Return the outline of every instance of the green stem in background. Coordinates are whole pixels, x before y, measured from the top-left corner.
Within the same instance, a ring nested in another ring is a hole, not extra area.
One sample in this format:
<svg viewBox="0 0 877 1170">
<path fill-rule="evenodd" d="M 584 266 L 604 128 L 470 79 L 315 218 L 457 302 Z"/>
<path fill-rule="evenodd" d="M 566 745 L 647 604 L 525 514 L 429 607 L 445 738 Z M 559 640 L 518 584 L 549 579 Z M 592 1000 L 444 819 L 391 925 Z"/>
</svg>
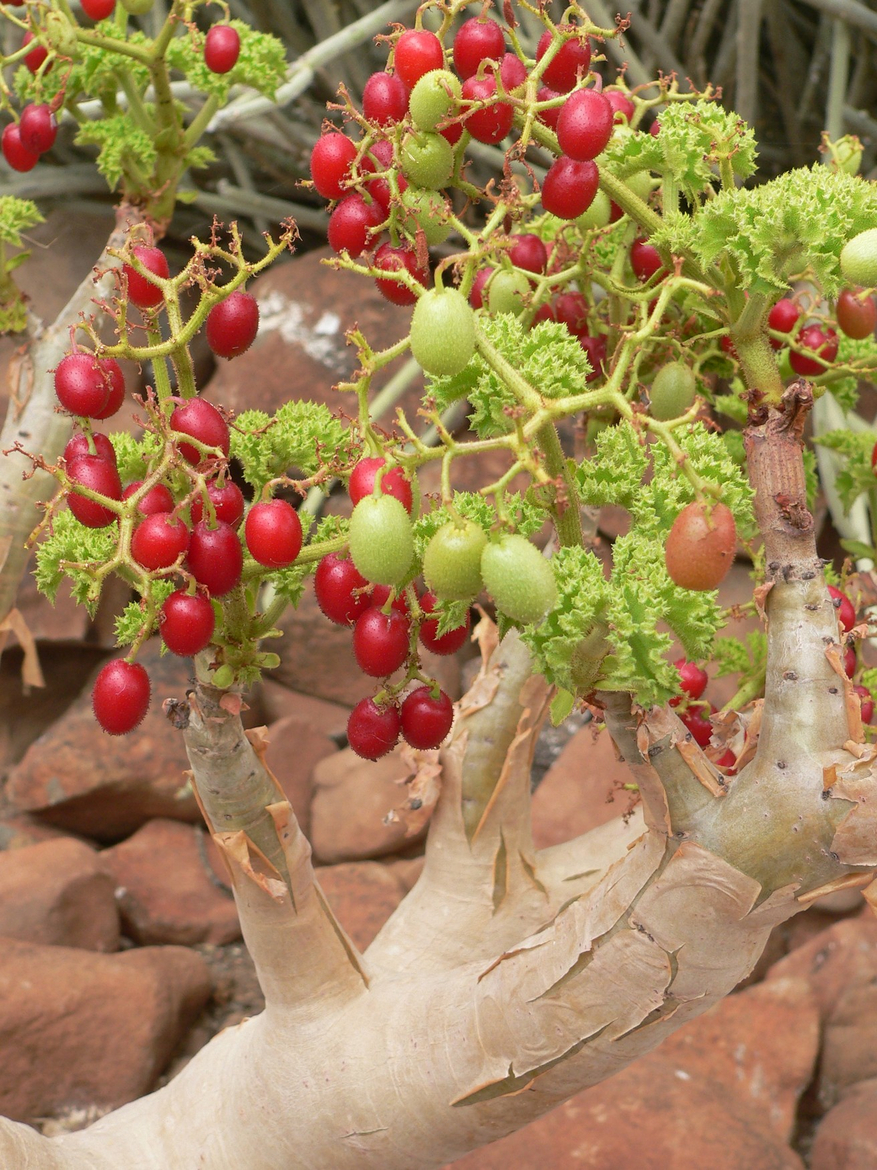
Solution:
<svg viewBox="0 0 877 1170">
<path fill-rule="evenodd" d="M 844 19 L 836 17 L 832 22 L 831 54 L 825 117 L 825 128 L 831 141 L 835 142 L 844 135 L 844 106 L 848 89 L 851 46 L 851 29 Z M 830 154 L 826 154 L 824 158 L 827 163 L 830 159 Z"/>
</svg>

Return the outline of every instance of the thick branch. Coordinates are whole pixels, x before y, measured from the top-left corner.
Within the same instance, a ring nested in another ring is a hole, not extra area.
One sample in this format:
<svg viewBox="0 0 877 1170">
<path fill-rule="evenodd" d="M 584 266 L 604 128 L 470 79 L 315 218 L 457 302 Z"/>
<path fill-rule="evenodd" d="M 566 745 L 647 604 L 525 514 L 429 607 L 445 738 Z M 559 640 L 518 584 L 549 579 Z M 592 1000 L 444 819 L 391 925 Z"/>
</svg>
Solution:
<svg viewBox="0 0 877 1170">
<path fill-rule="evenodd" d="M 235 697 L 202 686 L 190 695 L 190 714 L 185 740 L 196 789 L 206 820 L 228 865 L 245 940 L 255 965 L 269 1013 L 278 1008 L 310 1016 L 318 1002 L 322 1012 L 335 1000 L 343 1002 L 362 994 L 368 983 L 358 952 L 338 923 L 315 880 L 310 847 L 279 784 L 264 764 L 264 744 L 257 740 L 261 756 L 243 731 Z"/>
</svg>

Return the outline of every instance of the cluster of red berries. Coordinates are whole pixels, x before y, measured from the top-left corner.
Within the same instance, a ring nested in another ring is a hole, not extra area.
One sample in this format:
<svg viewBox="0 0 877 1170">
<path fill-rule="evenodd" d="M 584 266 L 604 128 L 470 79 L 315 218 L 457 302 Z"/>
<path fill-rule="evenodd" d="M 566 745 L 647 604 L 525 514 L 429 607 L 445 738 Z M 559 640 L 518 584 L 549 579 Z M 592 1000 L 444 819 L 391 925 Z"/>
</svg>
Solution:
<svg viewBox="0 0 877 1170">
<path fill-rule="evenodd" d="M 798 326 L 802 316 L 802 309 L 792 298 L 784 297 L 775 303 L 768 314 L 767 325 L 772 331 L 785 335 L 783 338 L 772 336 L 769 343 L 777 351 L 793 340 L 796 348 L 789 352 L 789 364 L 794 372 L 804 378 L 819 377 L 837 357 L 839 346 L 838 333 L 829 325 L 811 322 L 798 329 L 793 339 L 791 334 Z M 844 288 L 839 295 L 835 307 L 835 316 L 838 327 L 849 338 L 861 340 L 873 335 L 877 324 L 877 304 L 870 291 L 857 288 Z M 721 338 L 721 347 L 727 353 L 736 356 L 730 337 L 726 335 Z"/>
<path fill-rule="evenodd" d="M 327 131 L 317 143 L 311 156 L 311 175 L 317 192 L 336 203 L 329 220 L 328 237 L 333 250 L 355 256 L 375 248 L 374 266 L 392 273 L 404 268 L 421 284 L 428 278 L 412 246 L 379 242 L 395 195 L 387 176 L 391 171 L 402 208 L 417 221 L 429 244 L 441 242 L 445 201 L 442 189 L 451 181 L 458 164 L 454 150 L 464 130 L 479 143 L 498 144 L 513 130 L 516 106 L 529 76 L 529 64 L 508 49 L 502 27 L 490 18 L 478 17 L 467 20 L 456 33 L 449 56 L 437 35 L 422 29 L 407 29 L 394 41 L 392 71 L 373 73 L 364 89 L 361 120 L 368 128 L 369 142 L 366 150 L 340 131 Z M 594 161 L 610 141 L 617 112 L 630 119 L 635 109 L 622 92 L 603 93 L 597 88 L 576 88 L 590 71 L 591 44 L 572 27 L 562 28 L 568 37 L 543 70 L 537 102 L 554 103 L 538 110 L 538 118 L 556 133 L 560 154 L 550 168 L 540 191 L 543 208 L 563 219 L 574 219 L 587 210 L 598 191 L 598 168 Z M 417 296 L 399 281 L 378 279 L 378 289 L 398 303 L 413 303 Z M 553 32 L 545 31 L 536 50 L 537 65 L 554 42 Z M 545 271 L 540 257 L 534 257 L 532 271 Z"/>
<path fill-rule="evenodd" d="M 427 591 L 416 599 L 420 615 L 415 626 L 406 592 L 393 593 L 389 586 L 373 583 L 360 573 L 352 559 L 330 553 L 318 563 L 314 580 L 315 595 L 322 612 L 335 624 L 351 627 L 354 656 L 362 672 L 371 677 L 386 678 L 407 664 L 418 670 L 415 636 L 425 648 L 439 655 L 451 655 L 463 645 L 469 634 L 469 615 L 463 625 L 438 636 L 438 619 L 426 617 L 436 608 L 436 595 Z M 352 749 L 364 759 L 375 760 L 391 751 L 401 736 L 413 747 L 426 750 L 438 747 L 451 729 L 454 708 L 449 697 L 435 684 L 417 686 L 400 701 L 396 692 L 378 705 L 374 698 L 362 699 L 353 710 L 348 721 L 348 740 Z M 376 474 L 386 463 L 381 457 L 362 459 L 352 471 L 347 489 L 354 506 L 373 493 Z M 413 504 L 412 486 L 399 468 L 391 468 L 380 481 L 380 493 L 396 499 L 410 514 Z"/>
<path fill-rule="evenodd" d="M 27 172 L 35 167 L 41 155 L 51 149 L 57 136 L 57 122 L 50 106 L 43 104 L 28 104 L 22 111 L 19 122 L 11 122 L 4 128 L 0 142 L 0 148 L 7 163 L 16 171 Z"/>
<path fill-rule="evenodd" d="M 74 434 L 63 452 L 70 512 L 87 528 L 106 528 L 119 521 L 125 501 L 131 500 L 137 522 L 131 537 L 131 558 L 147 573 L 166 575 L 182 568 L 190 582 L 165 600 L 159 619 L 162 639 L 171 652 L 188 657 L 206 648 L 214 635 L 215 615 L 210 599 L 227 595 L 241 580 L 244 553 L 238 531 L 246 504 L 240 490 L 224 473 L 231 442 L 228 423 L 218 408 L 201 398 L 177 400 L 166 422 L 180 462 L 207 474 L 206 489 L 213 518 L 200 495 L 177 502 L 168 483 L 121 482 L 114 448 L 108 437 L 91 426 L 116 414 L 124 402 L 125 386 L 121 367 L 114 358 L 78 351 L 66 354 L 53 373 L 58 402 L 85 427 Z M 93 696 L 95 712 L 102 727 L 112 734 L 122 734 L 138 726 L 149 704 L 149 684 L 144 670 L 132 663 L 120 659 L 107 664 L 98 677 Z M 242 537 L 256 562 L 272 569 L 294 563 L 302 546 L 302 528 L 294 507 L 280 499 L 256 503 L 248 513 Z M 257 335 L 259 315 L 256 298 L 236 290 L 209 311 L 206 323 L 207 340 L 217 355 L 230 358 L 245 351 Z M 167 259 L 159 248 L 145 245 L 132 248 L 132 255 L 149 276 L 129 264 L 123 266 L 123 287 L 129 302 L 154 314 L 165 304 L 160 282 L 170 277 Z M 103 497 L 99 501 L 81 493 L 80 488 Z"/>
<path fill-rule="evenodd" d="M 58 133 L 54 110 L 45 104 L 32 104 L 25 107 L 18 122 L 12 122 L 4 128 L 0 142 L 0 149 L 9 167 L 20 172 L 27 172 L 33 169 L 42 154 L 51 149 Z M 204 40 L 204 63 L 213 73 L 224 74 L 233 69 L 239 58 L 241 43 L 237 30 L 228 25 L 217 24 L 211 27 Z M 114 13 L 116 0 L 81 0 L 82 11 L 93 21 L 102 21 Z M 49 50 L 38 43 L 24 58 L 25 67 L 35 75 L 48 59 Z M 25 47 L 35 38 L 33 32 L 26 32 L 22 42 Z M 9 0 L 13 5 L 21 6 L 25 0 Z M 56 109 L 62 100 L 60 96 L 54 104 Z"/>
</svg>

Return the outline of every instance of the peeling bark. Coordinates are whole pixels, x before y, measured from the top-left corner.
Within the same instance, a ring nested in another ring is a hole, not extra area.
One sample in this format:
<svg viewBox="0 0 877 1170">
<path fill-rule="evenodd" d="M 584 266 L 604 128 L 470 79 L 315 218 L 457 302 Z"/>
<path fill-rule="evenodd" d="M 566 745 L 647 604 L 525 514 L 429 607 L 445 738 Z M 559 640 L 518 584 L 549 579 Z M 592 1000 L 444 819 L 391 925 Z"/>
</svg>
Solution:
<svg viewBox="0 0 877 1170">
<path fill-rule="evenodd" d="M 771 929 L 823 890 L 868 881 L 877 862 L 875 752 L 861 743 L 832 657 L 839 633 L 815 551 L 798 465 L 806 393 L 793 386 L 782 406 L 748 431 L 747 446 L 768 553 L 770 588 L 764 599 L 770 649 L 761 734 L 753 757 L 735 780 L 724 781 L 669 710 L 636 713 L 624 696 L 606 696 L 606 724 L 643 794 L 643 817 L 604 826 L 552 850 L 533 851 L 529 817 L 529 773 L 534 745 L 550 696 L 544 682 L 531 676 L 527 650 L 512 634 L 493 651 L 461 707 L 451 742 L 443 754 L 443 780 L 420 880 L 364 956 L 348 940 L 318 889 L 306 840 L 233 707 L 207 688 L 194 691 L 186 741 L 205 816 L 228 863 L 243 926 L 266 996 L 265 1013 L 219 1035 L 165 1088 L 102 1119 L 86 1131 L 47 1141 L 10 1122 L 0 1125 L 0 1164 L 39 1170 L 294 1170 L 402 1170 L 438 1166 L 520 1127 L 582 1089 L 614 1074 L 730 991 L 753 968 Z"/>
</svg>

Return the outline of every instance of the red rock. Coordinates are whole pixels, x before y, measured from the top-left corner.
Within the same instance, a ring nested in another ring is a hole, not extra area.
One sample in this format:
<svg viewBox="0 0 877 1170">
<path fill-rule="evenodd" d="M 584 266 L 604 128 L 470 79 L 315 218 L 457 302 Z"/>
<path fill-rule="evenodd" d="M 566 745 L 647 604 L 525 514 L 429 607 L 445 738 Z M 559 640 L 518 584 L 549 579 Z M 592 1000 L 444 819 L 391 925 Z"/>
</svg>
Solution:
<svg viewBox="0 0 877 1170">
<path fill-rule="evenodd" d="M 168 944 L 191 945 L 202 943 L 222 945 L 240 938 L 240 926 L 232 894 L 218 885 L 203 849 L 202 840 L 206 835 L 200 828 L 165 819 L 154 819 L 125 841 L 103 852 L 100 856 L 114 887 L 125 934 L 139 944 Z"/>
<path fill-rule="evenodd" d="M 109 952 L 117 950 L 119 945 L 119 918 L 115 903 L 112 881 L 102 868 L 99 857 L 93 849 L 79 841 L 69 837 L 35 844 L 0 854 L 0 935 L 35 943 Z"/>
<path fill-rule="evenodd" d="M 332 409 L 350 409 L 351 397 L 335 391 L 334 384 L 351 377 L 358 365 L 355 348 L 346 342 L 345 331 L 356 325 L 376 350 L 396 343 L 407 329 L 407 317 L 383 298 L 371 282 L 357 275 L 331 269 L 321 262 L 333 255 L 327 247 L 310 251 L 263 274 L 247 288 L 260 304 L 259 335 L 248 351 L 230 362 L 221 362 L 206 389 L 206 397 L 237 412 L 256 408 L 271 414 L 291 398 L 325 403 Z M 420 400 L 422 381 L 419 377 L 402 401 L 413 417 Z M 398 362 L 385 371 L 385 378 L 397 370 Z M 290 368 L 296 371 L 292 380 L 289 375 Z"/>
<path fill-rule="evenodd" d="M 292 806 L 303 832 L 310 833 L 310 808 L 313 792 L 313 771 L 319 761 L 333 754 L 338 750 L 335 744 L 323 733 L 310 727 L 293 715 L 285 717 L 270 725 L 267 730 L 268 747 L 266 754 L 266 764 L 276 776 Z"/>
<path fill-rule="evenodd" d="M 162 816 L 187 821 L 198 821 L 200 814 L 183 772 L 189 767 L 181 734 L 172 728 L 160 708 L 165 697 L 182 698 L 189 683 L 189 664 L 170 655 L 160 659 L 157 638 L 147 643 L 137 658 L 149 672 L 153 690 L 150 708 L 141 726 L 125 737 L 107 736 L 96 723 L 91 706 L 92 676 L 68 711 L 30 747 L 19 764 L 10 773 L 5 794 L 17 809 L 37 813 L 45 822 L 104 841 L 115 841 L 130 834 L 152 817 Z"/>
<path fill-rule="evenodd" d="M 338 919 L 359 949 L 364 951 L 407 893 L 405 887 L 392 871 L 392 867 L 375 862 L 354 862 L 322 867 L 317 870 L 317 879 Z"/>
<path fill-rule="evenodd" d="M 634 803 L 634 796 L 620 786 L 631 782 L 631 774 L 626 765 L 617 760 L 613 743 L 606 732 L 596 734 L 591 724 L 581 728 L 568 742 L 535 791 L 532 802 L 532 817 L 534 844 L 539 849 L 567 841 L 626 812 Z"/>
<path fill-rule="evenodd" d="M 401 821 L 385 824 L 384 819 L 390 810 L 401 807 L 406 799 L 405 778 L 411 774 L 397 750 L 375 762 L 362 760 L 349 749 L 344 749 L 321 761 L 314 770 L 314 794 L 311 807 L 311 841 L 316 859 L 325 864 L 374 858 L 396 852 L 422 837 L 426 830 L 406 839 L 405 826 Z"/>
<path fill-rule="evenodd" d="M 41 946 L 4 938 L 0 952 L 0 1113 L 16 1120 L 26 1120 L 75 1108 L 114 1108 L 149 1091 L 185 1032 L 210 996 L 210 979 L 204 959 L 188 949 L 173 947 L 139 949 L 109 956 L 78 949 Z"/>
<path fill-rule="evenodd" d="M 877 1080 L 869 1080 L 856 1086 L 820 1121 L 810 1155 L 810 1170 L 873 1170 L 877 1163 Z"/>
<path fill-rule="evenodd" d="M 866 986 L 877 977 L 877 919 L 870 910 L 859 916 L 837 922 L 794 950 L 771 969 L 768 979 L 791 976 L 806 978 L 814 994 L 823 1022 L 830 1021 L 835 1006 L 850 987 Z"/>
<path fill-rule="evenodd" d="M 790 979 L 777 986 L 760 985 L 730 997 L 701 1017 L 685 1025 L 656 1050 L 607 1081 L 585 1091 L 522 1130 L 452 1163 L 454 1170 L 505 1170 L 509 1167 L 525 1167 L 529 1170 L 560 1170 L 567 1167 L 602 1170 L 803 1170 L 804 1163 L 787 1145 L 798 1095 L 808 1083 L 817 1053 L 818 1030 L 815 1006 L 804 981 Z"/>
<path fill-rule="evenodd" d="M 790 974 L 808 979 L 820 1009 L 823 1023 L 823 1049 L 817 1082 L 817 1097 L 824 1108 L 831 1108 L 852 1085 L 877 1076 L 877 922 L 870 909 L 859 916 L 837 922 L 788 955 L 774 966 L 768 974 L 768 980 Z"/>
<path fill-rule="evenodd" d="M 288 717 L 333 740 L 339 740 L 345 736 L 350 707 L 320 699 L 289 688 L 273 678 L 264 678 L 262 685 L 262 703 L 266 718 L 270 724 Z"/>
<path fill-rule="evenodd" d="M 70 835 L 63 830 L 43 823 L 35 817 L 25 813 L 7 815 L 0 817 L 0 851 L 11 851 L 27 847 L 43 841 L 63 839 L 68 839 Z"/>
</svg>

